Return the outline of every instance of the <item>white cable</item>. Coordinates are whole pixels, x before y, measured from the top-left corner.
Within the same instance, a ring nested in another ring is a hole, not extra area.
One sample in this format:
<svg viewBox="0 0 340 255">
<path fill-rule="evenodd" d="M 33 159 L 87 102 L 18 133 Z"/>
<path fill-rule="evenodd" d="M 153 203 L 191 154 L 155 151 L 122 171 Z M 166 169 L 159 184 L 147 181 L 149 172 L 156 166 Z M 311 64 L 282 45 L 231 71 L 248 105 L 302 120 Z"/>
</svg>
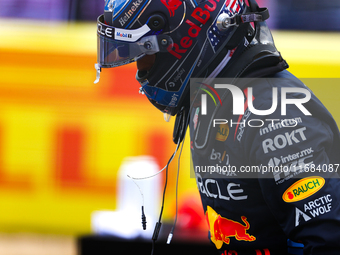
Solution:
<svg viewBox="0 0 340 255">
<path fill-rule="evenodd" d="M 165 170 L 169 165 L 175 156 L 178 150 L 180 143 L 180 137 L 177 144 L 177 146 L 174 153 L 169 161 L 165 167 L 156 173 L 152 175 L 144 177 L 133 177 L 129 175 L 126 176 L 131 179 L 137 187 L 138 188 L 142 198 L 142 220 L 144 216 L 144 220 L 143 222 L 143 227 L 145 230 L 144 225 L 145 218 L 144 211 L 144 196 L 142 191 L 140 187 L 135 180 L 143 180 L 157 176 L 159 174 Z"/>
<path fill-rule="evenodd" d="M 144 196 L 142 191 L 139 186 L 136 182 L 135 180 L 143 180 L 157 176 L 159 174 L 168 168 L 168 167 L 174 158 L 176 154 L 181 143 L 181 134 L 178 138 L 177 145 L 175 151 L 168 162 L 165 167 L 156 173 L 152 175 L 143 177 L 133 177 L 129 175 L 126 176 L 131 179 L 133 179 L 132 180 L 138 188 L 142 197 L 142 211 L 143 213 L 144 203 Z M 178 185 L 179 173 L 180 159 L 183 147 L 184 146 L 185 134 L 184 135 L 181 148 L 180 153 L 178 160 L 177 180 L 176 183 L 176 214 L 174 224 L 172 228 L 171 232 L 168 237 L 167 243 L 170 244 L 173 234 L 175 225 L 177 221 L 177 217 L 178 211 L 177 207 L 178 203 Z M 184 123 L 185 126 L 189 123 Z M 163 200 L 164 198 L 164 193 L 163 195 Z M 184 131 L 186 130 L 184 127 Z M 142 213 L 142 217 L 143 219 L 143 215 Z"/>
<path fill-rule="evenodd" d="M 142 198 L 142 205 L 144 208 L 144 196 L 142 191 L 139 185 L 138 185 L 134 179 L 132 179 L 132 180 L 139 190 L 140 193 Z"/>
<path fill-rule="evenodd" d="M 175 219 L 171 230 L 168 236 L 167 240 L 167 244 L 171 244 L 170 243 L 172 239 L 176 223 L 177 223 L 178 213 L 178 188 L 179 178 L 180 164 L 180 160 L 182 152 L 184 146 L 185 136 L 184 137 L 182 143 L 181 149 L 179 153 L 178 160 L 177 170 L 176 185 L 175 203 L 176 210 L 175 215 Z"/>
<path fill-rule="evenodd" d="M 176 149 L 171 159 L 166 165 L 166 166 L 156 173 L 152 175 L 143 177 L 135 177 L 128 175 L 126 176 L 132 179 L 133 180 L 143 180 L 151 178 L 156 176 L 165 170 L 170 163 L 171 163 L 177 152 L 180 144 L 178 141 Z"/>
</svg>

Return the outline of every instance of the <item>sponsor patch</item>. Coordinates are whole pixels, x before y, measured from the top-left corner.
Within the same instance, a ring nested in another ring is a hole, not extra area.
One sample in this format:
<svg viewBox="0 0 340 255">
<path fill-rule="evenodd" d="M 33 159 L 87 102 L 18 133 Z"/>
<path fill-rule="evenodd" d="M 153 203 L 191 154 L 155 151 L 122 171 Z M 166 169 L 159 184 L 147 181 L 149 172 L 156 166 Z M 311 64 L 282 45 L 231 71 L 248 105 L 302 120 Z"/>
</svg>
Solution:
<svg viewBox="0 0 340 255">
<path fill-rule="evenodd" d="M 297 129 L 290 132 L 286 132 L 283 134 L 276 135 L 273 139 L 269 138 L 264 140 L 262 143 L 262 147 L 265 154 L 269 153 L 270 151 L 274 151 L 282 149 L 286 147 L 286 146 L 290 146 L 307 140 L 307 139 L 304 133 L 306 131 L 306 127 L 302 127 L 302 128 Z"/>
<path fill-rule="evenodd" d="M 270 133 L 270 132 L 284 128 L 291 127 L 295 127 L 300 123 L 302 123 L 302 121 L 301 117 L 296 117 L 298 118 L 288 119 L 284 119 L 280 121 L 276 122 L 274 122 L 274 120 L 266 126 L 260 129 L 259 132 L 260 136 Z"/>
<path fill-rule="evenodd" d="M 220 124 L 219 127 L 218 131 L 216 135 L 216 140 L 221 141 L 223 142 L 227 140 L 229 133 L 229 128 L 228 124 Z"/>
<path fill-rule="evenodd" d="M 241 216 L 242 223 L 229 219 L 222 217 L 214 209 L 209 206 L 207 206 L 206 214 L 206 218 L 210 229 L 211 236 L 211 240 L 215 245 L 217 249 L 220 249 L 224 243 L 229 244 L 231 240 L 231 238 L 235 238 L 235 240 L 240 241 L 246 241 L 251 242 L 256 240 L 256 237 L 251 235 L 247 232 L 250 228 L 250 224 L 245 216 Z"/>
<path fill-rule="evenodd" d="M 214 179 L 203 179 L 201 175 L 197 173 L 196 176 L 197 185 L 201 195 L 205 194 L 207 197 L 217 199 L 229 201 L 232 200 L 238 201 L 243 200 L 247 200 L 248 196 L 241 187 L 241 185 L 239 184 L 234 183 L 230 183 L 225 187 L 219 184 L 218 180 Z"/>
<path fill-rule="evenodd" d="M 316 176 L 311 176 L 313 177 L 308 177 L 300 180 L 296 182 L 287 189 L 284 193 L 282 197 L 284 201 L 288 203 L 295 202 L 302 200 L 309 197 L 314 194 L 318 191 L 324 186 L 325 182 L 324 178 Z"/>
<path fill-rule="evenodd" d="M 322 196 L 313 200 L 306 202 L 303 207 L 303 211 L 297 208 L 296 209 L 296 213 L 295 226 L 301 225 L 299 224 L 305 222 L 306 222 L 314 218 L 318 217 L 327 213 L 331 211 L 332 209 L 332 202 L 333 200 L 330 194 L 329 194 Z"/>
<path fill-rule="evenodd" d="M 137 0 L 133 2 L 129 10 L 125 12 L 124 13 L 124 14 L 119 20 L 121 26 L 124 26 L 126 22 L 128 22 L 130 18 L 134 16 L 135 13 L 139 8 L 143 2 L 143 0 Z"/>
<path fill-rule="evenodd" d="M 276 184 L 280 184 L 289 179 L 305 171 L 306 166 L 313 164 L 313 154 L 311 153 L 315 152 L 311 146 L 310 148 L 304 149 L 296 153 L 289 154 L 285 156 L 280 156 L 279 158 L 275 157 L 271 158 L 268 163 L 268 166 L 275 167 L 282 165 L 283 166 L 285 171 L 274 171 L 273 174 L 274 179 L 276 183 Z"/>
</svg>

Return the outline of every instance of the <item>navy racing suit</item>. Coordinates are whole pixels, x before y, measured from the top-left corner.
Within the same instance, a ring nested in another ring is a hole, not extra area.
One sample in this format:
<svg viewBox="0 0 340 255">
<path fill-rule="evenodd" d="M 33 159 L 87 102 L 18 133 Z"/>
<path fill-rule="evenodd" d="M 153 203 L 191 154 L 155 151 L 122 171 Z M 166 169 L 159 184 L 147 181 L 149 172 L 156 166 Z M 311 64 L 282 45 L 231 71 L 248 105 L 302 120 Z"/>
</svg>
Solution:
<svg viewBox="0 0 340 255">
<path fill-rule="evenodd" d="M 281 104 L 283 88 L 298 88 L 307 89 L 304 84 L 287 71 L 281 71 L 268 77 L 255 80 L 242 88 L 245 95 L 244 114 L 234 115 L 231 95 L 225 97 L 220 105 L 216 106 L 207 99 L 207 114 L 202 114 L 202 104 L 200 95 L 196 97 L 190 115 L 191 151 L 195 176 L 209 228 L 209 238 L 220 254 L 249 255 L 271 255 L 288 254 L 287 239 L 303 245 L 303 254 L 340 254 L 340 180 L 338 175 L 340 159 L 340 141 L 338 128 L 331 115 L 312 92 L 309 101 L 302 105 L 311 115 L 306 114 L 296 104 L 285 104 L 286 111 L 283 115 Z M 277 88 L 278 94 L 277 109 L 269 115 L 257 115 L 249 109 L 247 94 L 248 87 L 252 88 L 252 106 L 258 110 L 272 109 L 273 101 L 273 88 Z M 286 93 L 287 99 L 298 99 L 306 96 L 300 93 Z"/>
</svg>

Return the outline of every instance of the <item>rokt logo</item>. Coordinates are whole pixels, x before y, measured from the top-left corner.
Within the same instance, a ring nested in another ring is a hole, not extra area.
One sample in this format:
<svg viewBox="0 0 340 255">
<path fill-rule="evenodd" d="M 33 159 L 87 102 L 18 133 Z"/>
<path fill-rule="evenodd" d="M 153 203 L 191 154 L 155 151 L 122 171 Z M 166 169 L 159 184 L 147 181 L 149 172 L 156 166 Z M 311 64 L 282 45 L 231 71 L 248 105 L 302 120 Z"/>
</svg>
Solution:
<svg viewBox="0 0 340 255">
<path fill-rule="evenodd" d="M 284 201 L 288 203 L 295 202 L 302 200 L 308 197 L 309 197 L 317 192 L 323 187 L 325 183 L 325 179 L 321 177 L 313 176 L 312 177 L 308 177 L 300 180 L 296 182 L 287 189 L 284 193 L 282 197 Z"/>
<path fill-rule="evenodd" d="M 262 147 L 265 154 L 269 153 L 269 149 L 271 151 L 275 151 L 278 149 L 282 149 L 286 147 L 287 145 L 290 146 L 294 144 L 297 144 L 303 141 L 306 141 L 307 139 L 304 133 L 305 130 L 306 132 L 306 127 L 301 127 L 303 128 L 296 129 L 291 132 L 285 132 L 284 134 L 280 134 L 275 136 L 274 139 L 269 138 L 264 140 L 262 143 Z"/>
</svg>

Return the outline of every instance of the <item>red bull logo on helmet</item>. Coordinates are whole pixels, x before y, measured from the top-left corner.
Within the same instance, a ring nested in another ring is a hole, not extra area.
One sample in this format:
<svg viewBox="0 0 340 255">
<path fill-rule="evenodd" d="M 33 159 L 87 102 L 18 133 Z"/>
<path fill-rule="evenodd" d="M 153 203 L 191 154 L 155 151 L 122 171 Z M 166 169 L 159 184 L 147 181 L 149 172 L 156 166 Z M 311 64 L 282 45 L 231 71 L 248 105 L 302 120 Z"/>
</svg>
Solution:
<svg viewBox="0 0 340 255">
<path fill-rule="evenodd" d="M 178 59 L 181 59 L 183 55 L 188 51 L 193 44 L 192 38 L 196 38 L 200 34 L 201 26 L 206 24 L 206 23 L 210 18 L 212 12 L 216 9 L 218 0 L 207 0 L 205 5 L 203 9 L 199 7 L 196 7 L 191 14 L 189 18 L 184 21 L 189 26 L 188 30 L 187 35 L 182 37 L 179 44 L 175 43 L 170 44 L 167 49 L 169 53 L 170 53 Z M 166 0 L 162 0 L 162 2 L 164 1 Z M 171 0 L 174 1 L 176 0 Z"/>
<path fill-rule="evenodd" d="M 173 17 L 175 14 L 175 12 L 182 3 L 180 0 L 161 0 L 161 1 L 167 8 L 170 14 L 170 17 Z"/>
<path fill-rule="evenodd" d="M 256 240 L 256 237 L 251 235 L 246 232 L 250 229 L 250 225 L 245 216 L 241 216 L 241 220 L 243 221 L 243 224 L 236 221 L 225 218 L 218 214 L 217 214 L 215 210 L 208 205 L 206 213 L 206 217 L 210 228 L 211 240 L 215 245 L 217 249 L 220 249 L 224 243 L 229 244 L 231 239 L 234 238 L 238 241 L 247 241 L 251 242 Z"/>
</svg>

